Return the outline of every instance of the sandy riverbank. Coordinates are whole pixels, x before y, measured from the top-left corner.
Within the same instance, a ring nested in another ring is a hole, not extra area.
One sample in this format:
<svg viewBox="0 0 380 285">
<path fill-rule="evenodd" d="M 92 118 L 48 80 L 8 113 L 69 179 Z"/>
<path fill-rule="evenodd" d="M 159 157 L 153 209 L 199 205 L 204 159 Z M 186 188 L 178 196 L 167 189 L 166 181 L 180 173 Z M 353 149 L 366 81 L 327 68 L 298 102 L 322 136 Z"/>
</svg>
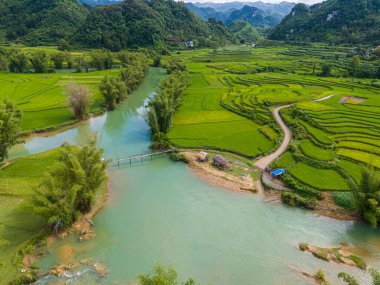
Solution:
<svg viewBox="0 0 380 285">
<path fill-rule="evenodd" d="M 255 182 L 249 174 L 243 178 L 235 176 L 224 171 L 219 170 L 213 166 L 212 166 L 211 162 L 198 162 L 196 153 L 188 151 L 181 153 L 188 159 L 189 163 L 189 167 L 199 176 L 211 184 L 221 187 L 228 190 L 240 192 L 250 192 L 254 193 L 258 192 L 262 192 L 262 187 L 260 187 L 256 181 Z"/>
<path fill-rule="evenodd" d="M 264 189 L 260 179 L 255 180 L 249 175 L 244 178 L 244 181 L 241 177 L 235 176 L 224 171 L 220 170 L 213 166 L 210 162 L 202 163 L 197 160 L 197 153 L 189 151 L 182 152 L 189 161 L 189 166 L 195 174 L 196 174 L 201 178 L 211 184 L 231 191 L 240 192 L 248 192 L 262 194 L 265 198 L 265 202 L 281 202 L 281 191 L 270 189 Z M 355 213 L 350 213 L 340 206 L 336 205 L 334 202 L 332 193 L 328 192 L 323 192 L 323 200 L 319 201 L 314 211 L 315 214 L 339 220 L 358 220 L 361 218 Z"/>
</svg>

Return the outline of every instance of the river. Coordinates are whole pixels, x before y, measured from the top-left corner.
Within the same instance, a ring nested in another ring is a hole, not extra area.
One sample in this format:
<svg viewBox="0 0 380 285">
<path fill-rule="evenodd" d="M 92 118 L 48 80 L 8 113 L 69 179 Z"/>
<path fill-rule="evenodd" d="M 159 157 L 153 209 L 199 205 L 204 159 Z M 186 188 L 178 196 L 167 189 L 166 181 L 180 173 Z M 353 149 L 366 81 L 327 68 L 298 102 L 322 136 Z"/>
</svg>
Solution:
<svg viewBox="0 0 380 285">
<path fill-rule="evenodd" d="M 138 274 L 148 272 L 158 263 L 174 266 L 181 281 L 191 277 L 203 284 L 312 284 L 298 274 L 297 268 L 314 274 L 321 267 L 326 273 L 327 279 L 333 284 L 339 284 L 336 276 L 338 272 L 345 271 L 355 275 L 365 284 L 369 284 L 368 276 L 364 271 L 347 266 L 327 263 L 297 249 L 298 243 L 305 242 L 320 246 L 333 246 L 344 240 L 363 249 L 364 260 L 372 267 L 380 268 L 380 234 L 364 224 L 340 221 L 318 216 L 309 211 L 284 206 L 279 204 L 265 203 L 263 197 L 252 194 L 230 192 L 208 184 L 196 176 L 185 164 L 173 162 L 165 157 L 155 157 L 152 161 L 136 162 L 131 166 L 127 163 L 120 167 L 110 166 L 108 170 L 110 181 L 109 200 L 106 207 L 94 218 L 96 238 L 80 243 L 74 235 L 56 242 L 49 248 L 49 253 L 38 262 L 43 271 L 61 262 L 77 262 L 85 259 L 104 264 L 110 274 L 101 278 L 84 265 L 75 270 L 75 276 L 61 280 L 54 277 L 43 277 L 38 284 L 61 284 L 64 280 L 72 284 L 133 284 Z M 148 151 L 150 143 L 149 130 L 142 114 L 147 97 L 151 96 L 164 74 L 161 69 L 151 69 L 144 83 L 121 105 L 114 111 L 92 119 L 88 123 L 49 137 L 34 137 L 12 151 L 12 157 L 38 152 L 57 147 L 66 141 L 73 144 L 83 144 L 96 134 L 100 145 L 105 151 L 105 158 L 114 158 Z"/>
</svg>

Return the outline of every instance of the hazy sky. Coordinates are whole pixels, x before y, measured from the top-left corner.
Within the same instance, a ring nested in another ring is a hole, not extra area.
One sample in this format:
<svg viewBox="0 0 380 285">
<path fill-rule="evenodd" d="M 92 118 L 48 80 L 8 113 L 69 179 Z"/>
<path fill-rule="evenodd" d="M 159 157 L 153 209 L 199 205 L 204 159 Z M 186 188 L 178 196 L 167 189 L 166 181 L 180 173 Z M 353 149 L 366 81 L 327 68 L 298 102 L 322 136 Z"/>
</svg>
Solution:
<svg viewBox="0 0 380 285">
<path fill-rule="evenodd" d="M 258 0 L 185 0 L 185 2 L 215 2 L 219 3 L 228 2 L 240 1 L 243 2 L 251 2 L 260 1 Z M 310 4 L 319 3 L 317 2 L 321 2 L 324 0 L 284 0 L 290 2 L 295 2 L 299 3 L 300 2 Z M 262 2 L 271 3 L 279 3 L 285 1 L 283 0 L 261 0 Z"/>
</svg>

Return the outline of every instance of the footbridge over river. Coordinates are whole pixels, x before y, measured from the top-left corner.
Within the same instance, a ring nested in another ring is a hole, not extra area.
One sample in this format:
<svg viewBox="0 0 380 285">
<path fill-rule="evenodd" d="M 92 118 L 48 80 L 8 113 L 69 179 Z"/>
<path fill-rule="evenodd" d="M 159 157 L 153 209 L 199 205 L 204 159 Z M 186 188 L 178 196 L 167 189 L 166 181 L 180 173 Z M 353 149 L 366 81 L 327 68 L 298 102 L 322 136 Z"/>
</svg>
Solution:
<svg viewBox="0 0 380 285">
<path fill-rule="evenodd" d="M 143 162 L 144 158 L 149 158 L 152 160 L 154 155 L 155 156 L 170 153 L 176 151 L 176 149 L 166 149 L 168 150 L 164 150 L 146 153 L 130 155 L 131 156 L 122 157 L 115 159 L 112 160 L 112 164 L 117 166 L 120 167 L 120 164 L 124 162 L 128 162 L 129 161 L 130 166 L 134 160 L 141 160 L 139 161 Z"/>
</svg>

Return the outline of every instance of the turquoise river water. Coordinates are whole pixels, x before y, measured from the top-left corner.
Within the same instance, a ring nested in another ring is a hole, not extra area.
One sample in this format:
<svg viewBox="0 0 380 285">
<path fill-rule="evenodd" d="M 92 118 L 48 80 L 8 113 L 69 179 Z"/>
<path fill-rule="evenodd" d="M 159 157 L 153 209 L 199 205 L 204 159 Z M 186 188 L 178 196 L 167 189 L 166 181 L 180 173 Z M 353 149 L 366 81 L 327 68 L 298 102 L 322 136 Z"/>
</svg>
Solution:
<svg viewBox="0 0 380 285">
<path fill-rule="evenodd" d="M 287 207 L 280 204 L 265 203 L 263 197 L 257 195 L 231 192 L 210 185 L 196 176 L 185 164 L 173 162 L 164 157 L 142 162 L 128 163 L 119 167 L 109 166 L 110 190 L 107 206 L 94 218 L 96 238 L 82 243 L 74 236 L 55 242 L 47 255 L 40 260 L 39 265 L 45 270 L 68 259 L 74 263 L 84 259 L 104 264 L 110 274 L 101 278 L 87 266 L 81 266 L 66 278 L 44 277 L 37 283 L 45 284 L 135 284 L 137 275 L 151 270 L 156 263 L 171 265 L 178 271 L 180 281 L 192 277 L 202 284 L 313 284 L 296 272 L 300 270 L 314 273 L 321 267 L 332 284 L 343 284 L 336 278 L 337 272 L 345 271 L 357 276 L 363 284 L 369 284 L 368 276 L 364 271 L 347 266 L 327 263 L 297 249 L 299 241 L 321 246 L 333 246 L 344 240 L 361 248 L 365 259 L 370 266 L 380 268 L 380 233 L 363 224 L 336 220 L 318 216 L 309 211 Z M 151 69 L 147 78 L 140 88 L 114 111 L 93 119 L 88 123 L 50 137 L 35 137 L 13 150 L 12 155 L 19 156 L 28 153 L 34 153 L 57 147 L 65 141 L 74 144 L 83 144 L 96 133 L 100 146 L 104 148 L 106 158 L 115 158 L 148 151 L 150 143 L 149 129 L 143 117 L 145 100 L 151 96 L 164 74 L 161 69 Z"/>
</svg>

